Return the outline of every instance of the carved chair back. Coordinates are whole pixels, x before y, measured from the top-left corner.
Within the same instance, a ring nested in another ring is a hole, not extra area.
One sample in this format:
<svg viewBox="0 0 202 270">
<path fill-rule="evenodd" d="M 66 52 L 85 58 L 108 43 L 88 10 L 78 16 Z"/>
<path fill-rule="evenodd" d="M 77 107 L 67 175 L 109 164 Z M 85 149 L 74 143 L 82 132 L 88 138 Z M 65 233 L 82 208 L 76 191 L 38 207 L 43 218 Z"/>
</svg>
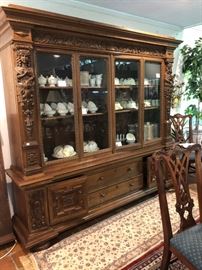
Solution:
<svg viewBox="0 0 202 270">
<path fill-rule="evenodd" d="M 170 117 L 171 125 L 171 136 L 174 138 L 175 142 L 184 143 L 186 142 L 191 143 L 193 142 L 192 122 L 192 116 L 190 115 L 183 115 L 178 113 Z"/>
<path fill-rule="evenodd" d="M 196 226 L 196 221 L 193 216 L 193 212 L 194 202 L 191 196 L 189 183 L 188 179 L 189 175 L 188 169 L 190 156 L 194 150 L 196 157 L 195 161 L 196 163 L 196 172 L 197 186 L 199 206 L 200 218 L 200 223 L 202 216 L 202 177 L 201 152 L 201 146 L 198 144 L 194 144 L 190 145 L 186 148 L 183 147 L 183 144 L 174 144 L 171 149 L 167 150 L 162 150 L 153 154 L 152 158 L 157 182 L 161 215 L 163 228 L 164 238 L 164 250 L 161 269 L 167 269 L 171 257 L 171 253 L 174 253 L 184 264 L 192 269 L 196 269 L 190 261 L 185 256 L 181 254 L 181 250 L 177 250 L 176 248 L 171 245 L 172 237 L 174 240 L 175 234 L 172 229 L 171 221 L 170 217 L 169 210 L 166 193 L 168 192 L 166 182 L 170 178 L 171 178 L 176 198 L 176 211 L 179 215 L 180 219 L 180 222 L 177 234 L 184 232 L 189 228 Z M 202 226 L 201 228 L 201 239 L 202 237 Z"/>
</svg>

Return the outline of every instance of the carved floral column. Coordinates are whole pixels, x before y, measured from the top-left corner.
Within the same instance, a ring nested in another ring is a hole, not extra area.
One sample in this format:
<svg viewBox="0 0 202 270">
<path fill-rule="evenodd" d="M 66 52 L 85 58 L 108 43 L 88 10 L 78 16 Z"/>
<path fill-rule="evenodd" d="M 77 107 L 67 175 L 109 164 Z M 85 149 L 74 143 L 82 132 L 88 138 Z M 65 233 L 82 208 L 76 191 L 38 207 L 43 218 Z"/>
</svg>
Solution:
<svg viewBox="0 0 202 270">
<path fill-rule="evenodd" d="M 173 89 L 174 76 L 172 72 L 173 60 L 173 51 L 167 51 L 166 56 L 165 62 L 165 66 L 166 70 L 165 71 L 164 90 L 165 108 L 165 135 L 166 143 L 168 143 L 171 141 L 170 130 L 170 120 L 169 122 L 171 105 Z"/>
<path fill-rule="evenodd" d="M 31 44 L 24 43 L 22 44 L 15 42 L 13 46 L 14 50 L 16 85 L 18 108 L 20 113 L 21 129 L 19 132 L 21 132 L 22 143 L 23 153 L 23 169 L 25 174 L 29 174 L 35 172 L 40 171 L 42 166 L 41 163 L 41 158 L 39 146 L 39 137 L 37 128 L 38 124 L 37 125 L 36 97 L 35 78 L 34 74 L 33 61 L 33 49 Z"/>
</svg>

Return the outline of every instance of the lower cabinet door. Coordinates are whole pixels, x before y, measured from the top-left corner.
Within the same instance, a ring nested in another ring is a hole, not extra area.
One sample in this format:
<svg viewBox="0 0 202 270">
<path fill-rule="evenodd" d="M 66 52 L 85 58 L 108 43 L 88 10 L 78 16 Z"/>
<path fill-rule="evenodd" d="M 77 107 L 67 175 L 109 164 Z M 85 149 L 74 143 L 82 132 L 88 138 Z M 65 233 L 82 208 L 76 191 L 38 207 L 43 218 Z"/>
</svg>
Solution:
<svg viewBox="0 0 202 270">
<path fill-rule="evenodd" d="M 83 176 L 72 179 L 66 180 L 53 184 L 48 187 L 48 199 L 49 203 L 48 204 L 49 208 L 50 220 L 50 224 L 56 224 L 63 221 L 70 220 L 82 217 L 87 211 L 87 204 L 85 192 L 85 178 L 87 178 Z"/>
</svg>

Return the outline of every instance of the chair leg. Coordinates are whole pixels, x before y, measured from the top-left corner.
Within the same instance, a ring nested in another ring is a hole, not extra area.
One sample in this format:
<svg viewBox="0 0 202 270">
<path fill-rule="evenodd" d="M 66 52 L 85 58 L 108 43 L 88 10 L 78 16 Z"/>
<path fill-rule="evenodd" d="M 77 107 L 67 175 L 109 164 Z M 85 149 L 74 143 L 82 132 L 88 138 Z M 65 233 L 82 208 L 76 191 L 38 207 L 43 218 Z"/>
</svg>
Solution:
<svg viewBox="0 0 202 270">
<path fill-rule="evenodd" d="M 167 270 L 170 262 L 172 252 L 167 248 L 164 248 L 163 253 L 161 265 L 160 269 L 163 270 Z"/>
</svg>

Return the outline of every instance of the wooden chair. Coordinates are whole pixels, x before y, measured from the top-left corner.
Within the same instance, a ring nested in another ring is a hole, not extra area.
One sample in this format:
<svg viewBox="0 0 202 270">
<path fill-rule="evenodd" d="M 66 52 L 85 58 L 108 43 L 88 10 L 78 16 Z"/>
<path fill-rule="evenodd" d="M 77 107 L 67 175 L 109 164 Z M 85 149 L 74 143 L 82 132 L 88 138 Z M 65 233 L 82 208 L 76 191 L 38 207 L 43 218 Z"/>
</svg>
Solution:
<svg viewBox="0 0 202 270">
<path fill-rule="evenodd" d="M 161 270 L 168 269 L 169 262 L 171 258 L 172 253 L 186 266 L 190 269 L 202 269 L 202 190 L 202 173 L 201 158 L 200 154 L 201 150 L 201 146 L 198 144 L 191 145 L 185 148 L 176 143 L 169 151 L 164 150 L 154 153 L 152 157 L 153 159 L 154 169 L 157 182 L 160 206 L 164 238 L 164 248 L 161 266 Z M 193 200 L 190 195 L 188 180 L 188 173 L 189 161 L 190 155 L 194 151 L 196 155 L 196 177 L 200 217 L 198 225 L 193 217 L 192 212 L 194 204 Z M 180 219 L 179 229 L 177 233 L 174 234 L 172 230 L 171 222 L 169 214 L 169 209 L 166 194 L 167 193 L 166 182 L 166 178 L 171 178 L 176 198 L 176 211 L 179 215 Z"/>
<path fill-rule="evenodd" d="M 193 139 L 192 124 L 192 115 L 183 115 L 178 113 L 170 117 L 171 127 L 171 135 L 175 141 L 175 142 L 184 143 L 193 143 Z"/>
<path fill-rule="evenodd" d="M 176 143 L 193 143 L 193 139 L 192 120 L 192 115 L 183 115 L 178 113 L 170 117 L 171 125 L 171 135 Z M 189 171 L 190 173 L 194 173 L 195 171 L 195 156 L 193 152 L 190 156 L 189 165 Z M 202 153 L 201 156 L 202 158 Z"/>
</svg>

